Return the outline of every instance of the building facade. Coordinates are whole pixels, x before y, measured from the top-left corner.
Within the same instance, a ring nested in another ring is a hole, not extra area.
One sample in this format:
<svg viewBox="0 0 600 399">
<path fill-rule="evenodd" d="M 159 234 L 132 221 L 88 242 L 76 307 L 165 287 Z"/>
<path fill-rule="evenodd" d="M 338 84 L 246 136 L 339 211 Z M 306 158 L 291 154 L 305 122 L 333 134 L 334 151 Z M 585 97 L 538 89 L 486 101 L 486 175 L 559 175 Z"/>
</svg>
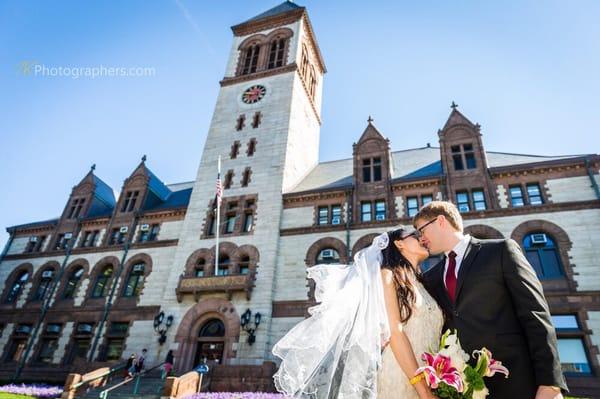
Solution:
<svg viewBox="0 0 600 399">
<path fill-rule="evenodd" d="M 400 225 L 408 225 L 420 206 L 438 198 L 454 201 L 464 215 L 466 230 L 479 238 L 512 238 L 519 242 L 542 281 L 557 330 L 562 364 L 573 392 L 600 396 L 600 249 L 595 244 L 600 235 L 600 156 L 596 154 L 550 157 L 485 151 L 480 125 L 470 122 L 454 104 L 436 145 L 392 152 L 389 141 L 377 130 L 371 118 L 353 148 L 353 158 L 318 163 L 323 74 L 327 71 L 305 7 L 287 1 L 233 28 L 233 42 L 195 181 L 166 185 L 147 167 L 145 158 L 124 182 L 118 197 L 95 173 L 94 166 L 73 189 L 59 218 L 9 227 L 10 237 L 0 260 L 0 379 L 13 377 L 17 368 L 22 378 L 63 380 L 66 374 L 120 362 L 147 347 L 149 365 L 161 362 L 169 348 L 175 351 L 175 368 L 182 373 L 205 361 L 212 365 L 211 386 L 212 390 L 271 390 L 276 361 L 270 351 L 275 342 L 306 315 L 306 308 L 314 303 L 313 288 L 306 278 L 306 267 L 320 263 L 347 262 L 377 234 Z M 215 182 L 218 157 L 223 157 L 221 220 L 215 220 Z M 215 229 L 220 229 L 219 264 L 215 269 Z"/>
</svg>

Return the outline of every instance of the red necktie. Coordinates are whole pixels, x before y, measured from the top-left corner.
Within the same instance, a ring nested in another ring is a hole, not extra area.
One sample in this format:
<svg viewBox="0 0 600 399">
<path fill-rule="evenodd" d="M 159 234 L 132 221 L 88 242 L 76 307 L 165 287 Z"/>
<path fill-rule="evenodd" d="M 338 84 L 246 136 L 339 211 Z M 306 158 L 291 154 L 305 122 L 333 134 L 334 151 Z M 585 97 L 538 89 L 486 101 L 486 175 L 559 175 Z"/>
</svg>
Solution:
<svg viewBox="0 0 600 399">
<path fill-rule="evenodd" d="M 445 280 L 446 287 L 450 298 L 454 303 L 455 298 L 456 284 L 457 282 L 455 270 L 456 270 L 456 258 L 457 254 L 452 250 L 448 255 L 449 260 Z"/>
</svg>

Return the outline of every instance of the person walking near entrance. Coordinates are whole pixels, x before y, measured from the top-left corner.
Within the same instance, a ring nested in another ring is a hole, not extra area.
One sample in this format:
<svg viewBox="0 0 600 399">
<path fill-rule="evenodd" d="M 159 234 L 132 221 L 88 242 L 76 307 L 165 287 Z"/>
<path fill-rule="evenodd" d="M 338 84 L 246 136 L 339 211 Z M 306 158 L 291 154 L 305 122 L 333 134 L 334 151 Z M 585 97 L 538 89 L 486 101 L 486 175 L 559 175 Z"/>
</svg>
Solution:
<svg viewBox="0 0 600 399">
<path fill-rule="evenodd" d="M 169 376 L 171 371 L 173 367 L 174 359 L 173 350 L 169 350 L 166 356 L 165 361 L 163 367 L 163 374 L 160 378 L 164 379 Z"/>
<path fill-rule="evenodd" d="M 135 371 L 136 373 L 140 373 L 144 368 L 144 364 L 147 352 L 147 349 L 144 348 L 141 353 L 141 355 L 139 355 L 136 362 L 135 363 Z"/>
</svg>

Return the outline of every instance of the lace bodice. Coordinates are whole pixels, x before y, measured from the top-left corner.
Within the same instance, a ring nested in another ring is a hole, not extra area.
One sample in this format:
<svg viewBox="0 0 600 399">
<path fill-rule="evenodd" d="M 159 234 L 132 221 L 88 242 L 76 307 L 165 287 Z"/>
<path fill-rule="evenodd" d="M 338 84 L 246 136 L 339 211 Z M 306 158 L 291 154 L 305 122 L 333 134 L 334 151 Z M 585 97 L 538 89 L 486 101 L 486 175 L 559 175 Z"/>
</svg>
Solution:
<svg viewBox="0 0 600 399">
<path fill-rule="evenodd" d="M 404 331 L 410 342 L 418 363 L 422 366 L 421 354 L 426 351 L 436 350 L 439 343 L 443 325 L 443 315 L 438 305 L 425 289 L 421 283 L 414 281 L 416 298 L 415 308 L 410 319 L 404 323 Z M 389 344 L 383 352 L 383 364 L 378 376 L 378 398 L 387 399 L 418 399 L 418 395 L 396 360 Z"/>
</svg>

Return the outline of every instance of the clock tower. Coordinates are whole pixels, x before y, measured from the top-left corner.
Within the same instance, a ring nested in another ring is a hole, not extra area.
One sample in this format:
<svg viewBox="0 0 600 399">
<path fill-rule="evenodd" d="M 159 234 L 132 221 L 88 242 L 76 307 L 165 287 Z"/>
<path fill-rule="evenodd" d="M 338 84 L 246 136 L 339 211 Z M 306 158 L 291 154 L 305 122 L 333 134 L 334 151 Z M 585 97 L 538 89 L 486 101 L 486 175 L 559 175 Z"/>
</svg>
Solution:
<svg viewBox="0 0 600 399">
<path fill-rule="evenodd" d="M 279 234 L 282 211 L 282 195 L 296 186 L 318 162 L 322 82 L 325 66 L 305 8 L 288 1 L 233 27 L 233 43 L 208 133 L 179 241 L 174 268 L 169 278 L 169 286 L 165 294 L 173 313 L 186 314 L 192 307 L 201 305 L 202 301 L 217 298 L 225 304 L 220 307 L 239 317 L 247 308 L 263 317 L 255 335 L 257 340 L 250 346 L 246 332 L 241 331 L 230 347 L 225 343 L 223 364 L 259 364 L 269 358 L 273 337 L 278 335 L 271 331 L 271 315 L 279 242 Z M 220 234 L 220 274 L 236 274 L 242 273 L 243 248 L 252 248 L 256 262 L 251 269 L 254 284 L 250 293 L 238 292 L 215 293 L 208 296 L 174 298 L 178 282 L 192 256 L 200 251 L 205 254 L 203 276 L 210 276 L 214 269 L 215 231 L 218 227 Z M 220 221 L 215 221 L 214 204 L 218 156 L 222 159 L 221 180 L 224 187 Z"/>
</svg>

